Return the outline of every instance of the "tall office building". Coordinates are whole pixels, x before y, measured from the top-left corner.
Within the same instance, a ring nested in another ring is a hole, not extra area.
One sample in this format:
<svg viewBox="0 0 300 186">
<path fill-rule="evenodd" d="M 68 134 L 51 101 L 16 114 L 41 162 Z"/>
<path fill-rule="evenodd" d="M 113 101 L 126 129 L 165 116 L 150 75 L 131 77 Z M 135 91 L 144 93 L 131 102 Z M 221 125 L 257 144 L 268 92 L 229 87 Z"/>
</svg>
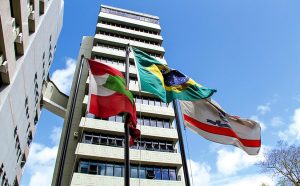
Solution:
<svg viewBox="0 0 300 186">
<path fill-rule="evenodd" d="M 40 102 L 43 94 L 43 88 L 47 79 L 49 69 L 52 62 L 57 40 L 62 26 L 63 8 L 63 0 L 4 0 L 0 2 L 0 129 L 0 185 L 19 185 L 23 170 L 24 165 L 28 156 L 29 148 L 33 137 L 35 133 L 35 126 L 39 118 L 41 106 Z"/>
<path fill-rule="evenodd" d="M 87 63 L 83 63 L 82 70 L 80 64 L 81 55 L 104 62 L 125 73 L 125 48 L 128 43 L 132 46 L 140 49 L 155 57 L 163 63 L 166 63 L 164 56 L 165 51 L 162 45 L 163 38 L 160 34 L 161 30 L 158 17 L 150 15 L 102 5 L 99 14 L 94 37 L 83 37 L 76 70 L 72 86 L 64 123 L 52 184 L 53 186 L 58 185 L 87 185 L 91 186 L 102 185 L 124 185 L 124 126 L 121 114 L 107 119 L 95 118 L 86 113 L 89 85 Z M 181 158 L 177 145 L 178 141 L 177 131 L 174 127 L 174 110 L 172 106 L 166 104 L 152 94 L 139 91 L 136 71 L 133 59 L 134 54 L 130 53 L 130 89 L 134 96 L 136 104 L 138 123 L 137 127 L 141 130 L 141 138 L 130 148 L 131 178 L 131 185 L 162 185 L 184 185 Z M 114 108 L 119 105 L 110 105 Z"/>
</svg>

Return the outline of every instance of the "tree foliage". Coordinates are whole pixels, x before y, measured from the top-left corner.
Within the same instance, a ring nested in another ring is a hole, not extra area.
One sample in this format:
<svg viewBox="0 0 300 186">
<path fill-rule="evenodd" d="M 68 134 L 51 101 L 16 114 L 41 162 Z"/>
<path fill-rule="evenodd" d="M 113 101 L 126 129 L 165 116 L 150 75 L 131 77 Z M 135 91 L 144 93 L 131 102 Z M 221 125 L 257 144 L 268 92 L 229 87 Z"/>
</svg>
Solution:
<svg viewBox="0 0 300 186">
<path fill-rule="evenodd" d="M 263 172 L 273 174 L 278 181 L 278 185 L 287 186 L 300 186 L 300 146 L 297 146 L 293 145 L 289 146 L 286 142 L 280 141 L 277 143 L 277 147 L 271 150 L 265 154 L 265 160 L 258 163 L 258 164 L 261 168 Z"/>
</svg>

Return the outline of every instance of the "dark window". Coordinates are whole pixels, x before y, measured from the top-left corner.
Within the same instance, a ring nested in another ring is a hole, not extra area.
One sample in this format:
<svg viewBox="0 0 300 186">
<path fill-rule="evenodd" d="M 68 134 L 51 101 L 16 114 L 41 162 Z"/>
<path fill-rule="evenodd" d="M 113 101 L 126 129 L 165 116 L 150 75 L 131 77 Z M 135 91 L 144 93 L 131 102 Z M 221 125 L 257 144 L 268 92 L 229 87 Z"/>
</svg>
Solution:
<svg viewBox="0 0 300 186">
<path fill-rule="evenodd" d="M 92 142 L 91 143 L 92 137 L 91 136 L 85 135 L 84 138 L 84 143 L 86 143 L 91 144 Z"/>
<path fill-rule="evenodd" d="M 99 136 L 93 136 L 92 140 L 92 144 L 99 144 Z"/>
<path fill-rule="evenodd" d="M 152 168 L 147 168 L 146 171 L 146 175 L 147 179 L 154 179 L 155 178 L 154 169 Z"/>
<path fill-rule="evenodd" d="M 96 175 L 97 174 L 97 170 L 98 166 L 97 163 L 90 163 L 89 170 L 89 174 L 95 174 Z"/>
<path fill-rule="evenodd" d="M 82 173 L 88 173 L 89 163 L 85 161 L 81 161 L 79 167 L 79 172 Z"/>
</svg>

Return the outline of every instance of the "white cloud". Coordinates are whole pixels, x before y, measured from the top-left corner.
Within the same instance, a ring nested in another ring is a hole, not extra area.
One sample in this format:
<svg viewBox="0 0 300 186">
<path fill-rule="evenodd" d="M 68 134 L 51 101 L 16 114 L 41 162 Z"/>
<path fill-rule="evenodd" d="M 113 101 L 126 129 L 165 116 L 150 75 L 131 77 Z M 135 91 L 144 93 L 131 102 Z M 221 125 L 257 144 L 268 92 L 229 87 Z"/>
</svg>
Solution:
<svg viewBox="0 0 300 186">
<path fill-rule="evenodd" d="M 192 185 L 195 185 L 208 186 L 211 178 L 210 173 L 211 167 L 205 163 L 202 163 L 196 162 L 192 160 L 188 160 L 188 164 L 189 172 L 190 175 L 193 175 L 192 177 L 190 176 L 190 180 L 191 184 L 193 182 L 194 184 Z M 191 165 L 191 170 L 190 168 Z"/>
<path fill-rule="evenodd" d="M 284 123 L 281 117 L 277 116 L 276 116 L 272 118 L 271 121 L 271 125 L 274 127 L 278 127 L 283 125 Z"/>
<path fill-rule="evenodd" d="M 292 122 L 289 126 L 288 129 L 284 130 L 285 131 L 280 131 L 278 134 L 280 138 L 280 139 L 285 140 L 289 143 L 293 143 L 297 141 L 300 141 L 300 108 L 299 108 L 295 110 L 294 113 L 292 120 Z"/>
<path fill-rule="evenodd" d="M 51 185 L 55 162 L 57 154 L 58 146 L 58 142 L 60 137 L 61 129 L 56 127 L 52 130 L 50 137 L 51 140 L 56 144 L 52 146 L 52 147 L 37 143 L 32 143 L 27 163 L 26 164 L 26 171 L 28 171 L 30 176 L 29 181 L 30 182 L 25 184 L 31 186 L 47 186 Z"/>
<path fill-rule="evenodd" d="M 263 124 L 265 123 L 261 121 L 258 116 L 254 115 L 249 118 L 255 121 L 260 124 L 262 132 L 263 130 L 264 132 L 267 128 L 265 124 Z"/>
<path fill-rule="evenodd" d="M 51 77 L 52 80 L 56 85 L 59 89 L 61 91 L 67 94 L 69 94 L 69 93 L 71 86 L 76 66 L 76 60 L 71 58 L 66 58 L 66 64 L 65 68 L 56 70 L 53 73 Z"/>
<path fill-rule="evenodd" d="M 264 115 L 269 112 L 271 111 L 270 104 L 267 104 L 263 105 L 259 105 L 257 108 L 257 112 L 258 110 L 259 114 Z"/>
<path fill-rule="evenodd" d="M 58 145 L 60 140 L 62 129 L 61 127 L 55 127 L 52 129 L 52 133 L 50 135 L 50 139 L 52 140 L 53 144 L 57 145 L 57 143 Z"/>
<path fill-rule="evenodd" d="M 275 186 L 275 182 L 273 181 L 271 177 L 263 174 L 252 174 L 248 175 L 242 175 L 234 177 L 228 177 L 215 181 L 218 182 L 211 185 L 228 186 L 261 186 L 262 184 L 263 183 L 267 185 L 268 186 Z"/>
<path fill-rule="evenodd" d="M 226 176 L 233 175 L 237 173 L 237 171 L 247 168 L 253 165 L 259 161 L 263 161 L 264 159 L 264 155 L 263 157 L 264 152 L 267 148 L 264 146 L 262 146 L 258 155 L 256 156 L 251 156 L 245 153 L 245 152 L 238 148 L 234 148 L 233 151 L 225 149 L 225 148 L 218 150 L 218 154 L 217 161 L 216 165 L 219 173 Z"/>
</svg>

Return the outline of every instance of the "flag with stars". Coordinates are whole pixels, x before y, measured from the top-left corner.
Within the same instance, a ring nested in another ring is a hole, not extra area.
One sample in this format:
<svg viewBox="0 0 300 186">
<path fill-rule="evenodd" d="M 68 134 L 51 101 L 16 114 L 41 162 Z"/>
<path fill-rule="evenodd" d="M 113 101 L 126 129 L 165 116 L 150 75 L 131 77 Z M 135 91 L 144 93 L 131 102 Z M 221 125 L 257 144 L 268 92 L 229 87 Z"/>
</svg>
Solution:
<svg viewBox="0 0 300 186">
<path fill-rule="evenodd" d="M 182 73 L 176 70 L 170 68 L 166 65 L 162 63 L 157 59 L 135 48 L 133 48 L 134 57 L 137 67 L 138 74 L 140 85 L 141 90 L 155 94 L 165 102 L 169 103 L 175 99 L 191 101 L 207 98 L 211 96 L 217 90 L 204 87 Z"/>
</svg>

